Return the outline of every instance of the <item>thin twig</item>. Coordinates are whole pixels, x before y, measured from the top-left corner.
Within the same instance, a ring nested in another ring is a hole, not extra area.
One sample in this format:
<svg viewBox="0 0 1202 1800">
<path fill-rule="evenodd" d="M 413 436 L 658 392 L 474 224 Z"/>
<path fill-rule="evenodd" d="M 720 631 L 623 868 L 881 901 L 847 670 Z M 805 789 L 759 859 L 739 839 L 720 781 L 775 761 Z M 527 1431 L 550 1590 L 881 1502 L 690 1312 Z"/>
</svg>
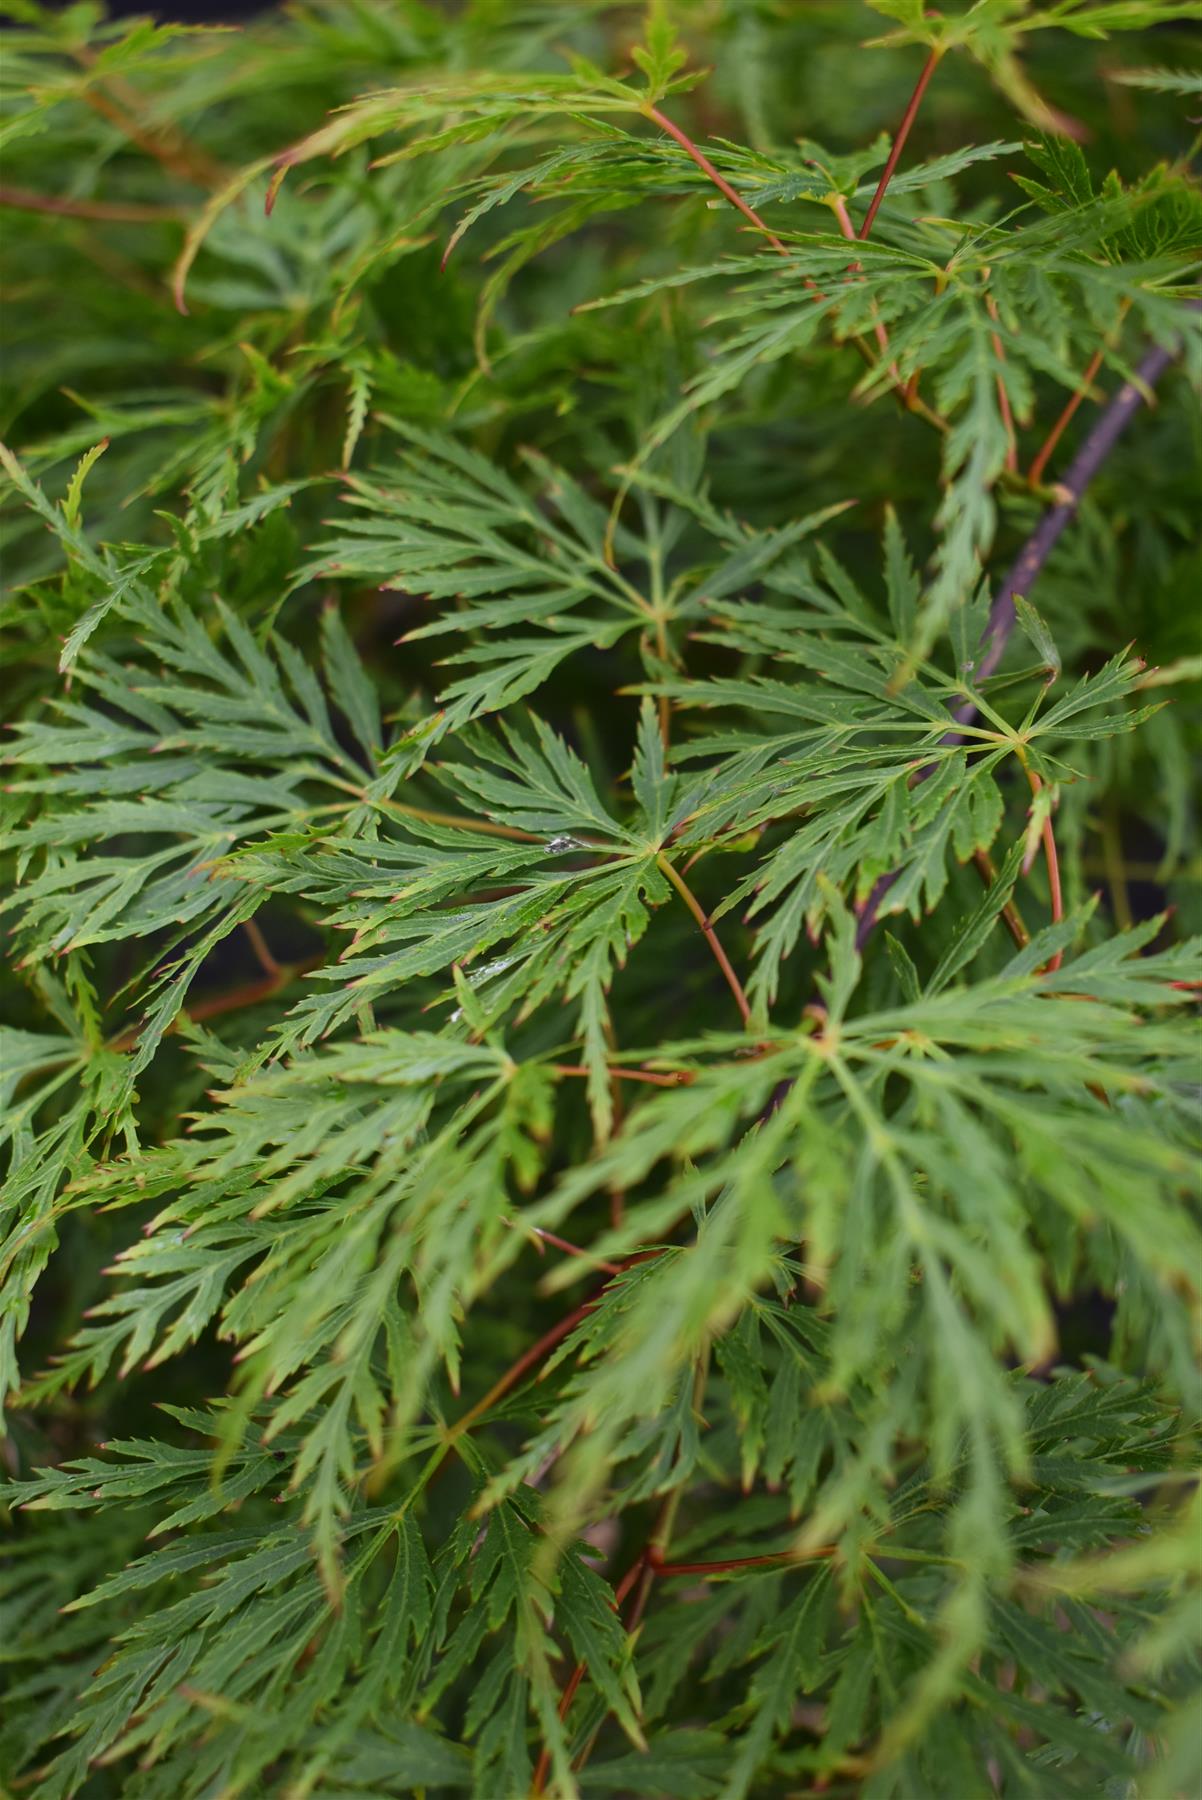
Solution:
<svg viewBox="0 0 1202 1800">
<path fill-rule="evenodd" d="M 648 116 L 674 139 L 696 165 L 740 213 L 758 230 L 763 233 L 767 242 L 782 256 L 788 259 L 790 254 L 783 242 L 776 236 L 755 211 L 726 180 L 692 140 L 657 107 L 651 106 L 646 109 Z M 813 287 L 812 281 L 807 280 L 806 285 Z"/>
<path fill-rule="evenodd" d="M 1059 441 L 1090 389 L 1103 361 L 1104 351 L 1100 347 L 1091 359 L 1078 386 L 1067 402 L 1048 434 L 1041 448 L 1032 461 L 1028 473 L 1028 482 L 1033 488 L 1039 485 L 1047 464 Z"/>
<path fill-rule="evenodd" d="M 755 1567 L 801 1565 L 810 1561 L 828 1559 L 837 1554 L 838 1545 L 823 1545 L 801 1553 L 793 1550 L 714 1561 L 670 1563 L 659 1561 L 649 1557 L 657 1577 L 664 1578 L 682 1576 L 708 1577 Z"/>
<path fill-rule="evenodd" d="M 666 1087 L 671 1087 L 691 1084 L 695 1078 L 694 1073 L 688 1070 L 661 1072 L 627 1068 L 611 1065 L 605 1070 L 612 1080 L 628 1080 Z M 556 1074 L 569 1077 L 587 1077 L 590 1071 L 583 1066 L 553 1063 L 552 1068 Z"/>
<path fill-rule="evenodd" d="M 623 1274 L 626 1269 L 646 1260 L 653 1260 L 662 1253 L 658 1248 L 633 1253 L 618 1265 L 601 1264 L 614 1270 L 590 1298 L 573 1309 L 524 1351 L 478 1401 L 446 1431 L 444 1451 L 431 1471 L 430 1480 L 435 1479 L 447 1465 L 455 1442 L 466 1431 L 517 1383 L 527 1371 L 538 1363 L 600 1303 L 615 1275 Z"/>
<path fill-rule="evenodd" d="M 933 47 L 927 58 L 901 120 L 888 157 L 859 233 L 860 242 L 867 240 L 886 191 L 897 167 L 929 82 L 942 53 L 941 48 Z M 905 384 L 900 387 L 900 397 L 907 408 L 945 432 L 949 429 L 947 422 L 921 399 L 918 390 L 921 372 L 916 368 Z M 878 324 L 878 343 L 885 327 Z M 891 373 L 898 376 L 895 368 Z"/>
<path fill-rule="evenodd" d="M 719 940 L 712 924 L 689 887 L 662 852 L 657 858 L 657 864 L 681 895 L 704 935 L 733 995 L 745 1026 L 750 1022 L 751 1009 L 742 985 Z"/>
<path fill-rule="evenodd" d="M 783 257 L 792 260 L 790 251 L 755 211 L 724 178 L 694 142 L 656 107 L 648 107 L 645 114 L 668 133 L 735 208 L 758 230 L 763 233 L 766 241 Z M 894 381 L 892 390 L 901 404 L 944 434 L 950 429 L 948 422 L 899 381 Z M 871 350 L 862 337 L 854 336 L 848 339 L 872 367 L 876 366 Z M 810 277 L 802 276 L 802 283 L 819 300 L 825 297 Z"/>
<path fill-rule="evenodd" d="M 663 1561 L 683 1497 L 683 1486 L 677 1486 L 665 1498 L 640 1560 L 639 1581 L 628 1613 L 624 1621 L 626 1632 L 629 1637 L 638 1629 L 646 1610 L 657 1572 Z"/>
<path fill-rule="evenodd" d="M 573 1699 L 587 1670 L 587 1664 L 582 1660 L 577 1663 L 563 1689 L 557 1710 L 561 1722 L 566 1719 Z M 633 1563 L 617 1586 L 610 1610 L 618 1611 L 642 1569 L 645 1558 L 645 1552 Z M 544 1746 L 535 1769 L 531 1790 L 532 1795 L 538 1796 L 543 1793 L 550 1768 L 551 1754 L 549 1747 Z"/>
<path fill-rule="evenodd" d="M 886 163 L 859 233 L 860 240 L 866 240 L 870 234 L 874 221 L 887 189 L 892 179 L 929 82 L 942 55 L 942 48 L 936 45 L 931 50 L 920 74 L 898 128 Z"/>
<path fill-rule="evenodd" d="M 1007 438 L 1007 447 L 1005 455 L 1005 469 L 1011 473 L 1016 472 L 1018 467 L 1017 439 L 1012 411 L 1004 375 L 1000 366 L 995 375 L 995 382 L 999 408 Z M 997 328 L 991 334 L 991 344 L 999 364 L 1004 365 L 1006 360 L 1004 347 L 1000 333 L 1000 322 L 996 303 L 992 297 L 986 297 L 986 310 Z"/>
<path fill-rule="evenodd" d="M 837 194 L 830 202 L 843 236 L 853 243 L 857 241 L 856 234 L 844 198 Z M 876 315 L 875 300 L 872 304 L 874 316 L 874 333 L 883 358 L 889 356 L 889 339 L 885 326 Z M 896 364 L 890 366 L 891 375 L 909 406 L 912 392 L 909 384 L 902 385 Z M 858 273 L 862 268 L 862 263 L 856 261 L 849 265 L 849 272 Z"/>
<path fill-rule="evenodd" d="M 1082 497 L 1146 397 L 1181 352 L 1180 343 L 1152 347 L 1138 364 L 1136 381 L 1123 382 L 1104 409 L 1057 488 L 1060 497 L 1024 545 L 993 601 L 982 643 L 983 654 L 970 672 L 978 685 L 990 677 L 1000 663 L 1016 619 L 1015 596 L 1027 597 L 1062 533 L 1075 516 Z M 956 715 L 959 724 L 969 724 L 976 718 L 976 706 L 968 702 Z"/>
<path fill-rule="evenodd" d="M 277 974 L 265 976 L 258 980 L 242 984 L 229 992 L 198 1000 L 183 1011 L 182 1015 L 192 1022 L 199 1022 L 245 1008 L 273 995 L 286 985 L 291 976 L 302 972 L 300 966 L 280 970 Z M 112 1047 L 125 1047 L 123 1039 L 120 1044 Z M 318 966 L 316 961 L 306 967 Z"/>
<path fill-rule="evenodd" d="M 166 1029 L 172 1032 L 178 1030 L 182 1021 L 197 1023 L 242 1009 L 271 997 L 285 987 L 292 980 L 320 966 L 325 959 L 317 956 L 295 964 L 277 965 L 275 973 L 265 975 L 255 981 L 244 983 L 229 991 L 197 1000 L 180 1012 Z M 144 1028 L 140 1023 L 108 1041 L 105 1048 L 119 1052 L 128 1051 L 136 1045 Z"/>
<path fill-rule="evenodd" d="M 144 120 L 144 100 L 138 90 L 120 75 L 111 74 L 82 88 L 79 95 L 84 104 L 117 126 L 129 140 L 173 173 L 202 187 L 218 190 L 228 179 L 228 173 L 210 153 L 193 142 L 176 126 L 165 122 Z M 69 46 L 70 54 L 80 67 L 95 74 L 102 57 L 89 43 L 76 42 Z"/>
<path fill-rule="evenodd" d="M 557 1715 L 562 1724 L 566 1718 L 574 1698 L 587 1670 L 587 1665 L 583 1660 L 577 1662 L 562 1690 L 557 1709 Z M 550 1769 L 552 1753 L 550 1747 L 544 1743 L 535 1768 L 530 1791 L 533 1796 L 541 1795 L 545 1790 L 546 1779 Z"/>
<path fill-rule="evenodd" d="M 227 178 L 219 164 L 202 149 L 188 141 L 182 134 L 170 127 L 144 126 L 126 106 L 120 104 L 101 87 L 86 89 L 80 96 L 88 107 L 117 127 L 132 144 L 157 161 L 170 173 L 203 188 L 215 190 L 223 186 Z"/>
<path fill-rule="evenodd" d="M 452 828 L 473 831 L 523 842 L 538 843 L 543 841 L 538 834 L 486 820 L 459 816 L 401 803 L 391 799 L 364 793 L 360 797 L 365 805 L 381 807 L 385 811 L 424 822 Z"/>
<path fill-rule="evenodd" d="M 619 1591 L 623 1595 L 637 1581 L 631 1606 L 623 1621 L 627 1637 L 631 1639 L 641 1623 L 655 1578 L 658 1566 L 662 1565 L 684 1494 L 684 1486 L 680 1483 L 667 1494 L 661 1506 L 650 1535 L 639 1556 L 623 1578 Z M 694 1413 L 700 1416 L 708 1377 L 709 1356 L 707 1351 L 695 1368 L 692 1401 Z M 575 1761 L 574 1770 L 580 1771 L 588 1761 L 600 1730 L 599 1722 Z"/>
<path fill-rule="evenodd" d="M 597 1257 L 590 1251 L 544 1228 L 530 1227 L 536 1237 L 569 1255 L 589 1261 L 594 1267 L 611 1275 L 617 1275 L 623 1272 L 621 1265 L 605 1259 Z"/>
<path fill-rule="evenodd" d="M 1152 346 L 1138 365 L 1136 381 L 1124 382 L 1104 408 L 1057 489 L 1060 498 L 1045 514 L 1018 554 L 994 598 L 976 662 L 965 671 L 978 687 L 994 674 L 1007 648 L 1016 620 L 1016 597 L 1028 597 L 1059 539 L 1073 518 L 1088 486 L 1108 458 L 1133 416 L 1181 350 L 1180 343 Z M 862 949 L 879 921 L 881 905 L 900 875 L 896 870 L 879 877 L 858 916 L 856 946 Z M 977 717 L 976 703 L 968 700 L 953 713 L 958 727 L 970 726 Z M 964 731 L 955 728 L 942 736 L 940 746 L 957 745 L 964 741 Z M 934 764 L 919 772 L 923 779 L 933 771 Z M 1188 302 L 1192 310 L 1202 307 L 1202 302 Z"/>
<path fill-rule="evenodd" d="M 1030 933 L 1012 900 L 1004 903 L 1000 912 L 1000 916 L 1017 948 L 1024 949 L 1030 943 Z M 997 877 L 997 871 L 987 851 L 977 849 L 972 859 L 986 888 L 992 887 Z"/>
<path fill-rule="evenodd" d="M 268 976 L 277 977 L 282 973 L 282 967 L 271 951 L 256 921 L 252 918 L 243 921 L 243 929 L 262 968 Z"/>
<path fill-rule="evenodd" d="M 0 207 L 93 221 L 143 223 L 182 220 L 186 215 L 184 209 L 157 205 L 86 200 L 48 194 L 15 186 L 1 185 L 0 190 Z"/>
<path fill-rule="evenodd" d="M 480 1399 L 452 1425 L 446 1434 L 445 1451 L 430 1476 L 432 1481 L 449 1460 L 455 1442 L 517 1384 L 528 1370 L 535 1366 L 586 1317 L 596 1303 L 595 1298 L 581 1304 L 561 1319 L 522 1353 Z"/>
</svg>

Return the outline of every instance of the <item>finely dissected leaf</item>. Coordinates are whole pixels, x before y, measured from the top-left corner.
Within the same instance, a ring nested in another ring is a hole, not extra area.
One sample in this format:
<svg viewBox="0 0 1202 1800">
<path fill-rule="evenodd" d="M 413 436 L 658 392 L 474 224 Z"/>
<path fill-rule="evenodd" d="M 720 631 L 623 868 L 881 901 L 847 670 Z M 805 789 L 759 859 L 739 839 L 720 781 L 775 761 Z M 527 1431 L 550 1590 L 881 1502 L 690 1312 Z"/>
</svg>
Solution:
<svg viewBox="0 0 1202 1800">
<path fill-rule="evenodd" d="M 234 34 L 18 1 L 4 43 L 6 362 L 0 478 L 7 723 L 0 811 L 7 951 L 0 1045 L 0 1363 L 9 1528 L 0 1570 L 0 1788 L 39 1800 L 331 1800 L 450 1792 L 481 1800 L 1055 1797 L 1192 1794 L 1198 1786 L 1199 906 L 1196 508 L 1202 203 L 1192 157 L 1193 21 L 1175 0 L 994 1 L 942 11 L 885 0 L 875 41 L 853 9 L 653 0 L 644 8 L 335 0 L 260 15 Z"/>
</svg>

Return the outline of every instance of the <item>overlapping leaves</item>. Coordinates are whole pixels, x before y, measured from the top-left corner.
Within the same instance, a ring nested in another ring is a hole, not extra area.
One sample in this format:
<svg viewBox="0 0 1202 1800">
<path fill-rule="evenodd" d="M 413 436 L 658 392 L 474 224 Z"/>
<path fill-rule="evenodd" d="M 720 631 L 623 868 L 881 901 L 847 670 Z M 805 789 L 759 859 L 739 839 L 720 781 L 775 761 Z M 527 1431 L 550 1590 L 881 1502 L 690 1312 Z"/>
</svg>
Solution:
<svg viewBox="0 0 1202 1800">
<path fill-rule="evenodd" d="M 868 237 L 852 246 L 890 147 L 879 127 L 912 54 L 852 56 L 850 15 L 652 4 L 638 41 L 610 8 L 317 5 L 237 38 L 47 15 L 22 0 L 7 133 L 19 172 L 4 196 L 27 270 L 6 407 L 17 678 L 4 807 L 15 969 L 4 1036 L 0 1381 L 13 1398 L 14 1523 L 0 1594 L 15 1704 L 0 1729 L 2 1777 L 38 1795 L 474 1794 L 740 1796 L 852 1788 L 870 1795 L 1193 1791 L 1188 1719 L 1197 1349 L 1195 952 L 1179 919 L 1111 931 L 1134 911 L 1123 840 L 1132 788 L 1147 789 L 1154 876 L 1189 896 L 1188 709 L 1158 705 L 1194 666 L 1161 617 L 1188 588 L 1183 470 L 1192 426 L 1174 375 L 1147 432 L 1138 505 L 1119 478 L 1020 604 L 1016 650 L 988 683 L 975 680 L 994 539 L 1023 540 L 1042 500 L 1018 472 L 1064 398 L 1128 376 L 1144 340 L 1196 353 L 1197 190 L 1183 161 L 1120 180 L 1066 141 L 1021 52 L 1098 38 L 1177 19 L 1177 6 L 880 5 L 904 42 L 984 67 L 1005 107 L 936 73 L 937 156 L 906 150 Z M 1191 77 L 1107 68 L 1105 136 L 1142 86 L 1187 96 Z M 1072 1299 L 1114 1316 L 1109 1363 L 1072 1350 Z M 808 122 L 832 66 L 873 117 Z M 1034 855 L 1054 822 L 1066 903 Z"/>
</svg>

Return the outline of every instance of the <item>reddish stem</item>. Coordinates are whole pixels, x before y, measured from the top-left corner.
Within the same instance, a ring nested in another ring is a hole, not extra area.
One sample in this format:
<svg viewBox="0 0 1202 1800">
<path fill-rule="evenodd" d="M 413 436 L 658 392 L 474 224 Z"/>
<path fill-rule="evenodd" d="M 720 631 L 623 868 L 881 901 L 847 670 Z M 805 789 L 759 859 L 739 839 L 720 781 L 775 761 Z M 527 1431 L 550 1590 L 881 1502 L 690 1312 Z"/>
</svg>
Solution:
<svg viewBox="0 0 1202 1800">
<path fill-rule="evenodd" d="M 659 1072 L 611 1066 L 606 1070 L 611 1079 L 628 1080 L 667 1087 L 691 1084 L 694 1079 L 693 1071 Z M 560 1064 L 555 1064 L 551 1066 L 556 1074 L 569 1077 L 587 1077 L 589 1071 L 583 1066 Z"/>
<path fill-rule="evenodd" d="M 937 46 L 932 48 L 924 65 L 900 123 L 888 158 L 859 233 L 860 240 L 866 240 L 870 234 L 876 215 L 895 172 L 927 87 L 942 54 L 941 48 Z"/>
<path fill-rule="evenodd" d="M 529 1369 L 535 1365 L 569 1333 L 592 1309 L 597 1300 L 592 1299 L 583 1303 L 561 1319 L 515 1360 L 479 1401 L 458 1419 L 447 1434 L 447 1446 L 443 1456 L 431 1475 L 432 1481 L 448 1463 L 454 1442 L 514 1386 Z"/>
<path fill-rule="evenodd" d="M 833 197 L 831 204 L 843 236 L 850 241 L 856 242 L 856 236 L 844 198 L 838 195 Z M 883 357 L 888 355 L 889 341 L 886 329 L 879 319 L 874 319 L 874 331 L 878 345 Z M 901 387 L 900 376 L 896 366 L 892 366 L 890 371 L 896 386 Z M 859 272 L 863 265 L 857 260 L 848 266 L 851 273 Z M 908 388 L 902 388 L 902 393 L 908 405 L 912 396 Z"/>
<path fill-rule="evenodd" d="M 786 247 L 755 211 L 724 178 L 694 142 L 657 107 L 651 106 L 646 109 L 648 116 L 674 139 L 702 172 L 707 176 L 730 203 L 754 226 L 765 235 L 766 240 L 779 254 L 787 258 L 789 253 Z"/>
<path fill-rule="evenodd" d="M 154 205 L 83 200 L 47 194 L 12 186 L 0 186 L 0 207 L 105 222 L 156 222 L 182 219 L 185 215 L 184 209 Z"/>
<path fill-rule="evenodd" d="M 586 1672 L 586 1664 L 582 1661 L 576 1664 L 562 1691 L 557 1710 L 560 1721 L 565 1719 L 578 1688 Z M 544 1745 L 535 1768 L 530 1794 L 536 1796 L 543 1794 L 551 1760 L 550 1746 Z"/>
<path fill-rule="evenodd" d="M 852 242 L 857 242 L 856 235 L 848 212 L 845 199 L 840 195 L 834 195 L 830 202 L 843 236 Z M 856 262 L 849 265 L 850 271 L 855 272 L 861 269 L 861 263 Z"/>
<path fill-rule="evenodd" d="M 282 967 L 271 951 L 256 921 L 252 918 L 243 921 L 243 929 L 250 943 L 258 962 L 266 975 L 277 978 L 282 972 Z"/>
<path fill-rule="evenodd" d="M 1182 352 L 1181 341 L 1152 346 L 1139 361 L 1135 380 L 1124 382 L 1108 402 L 1059 483 L 1055 504 L 1049 507 L 1012 564 L 994 597 L 973 672 L 974 682 L 981 687 L 1000 664 L 1016 623 L 1016 597 L 1028 597 L 1046 562 L 1074 516 L 1084 494 L 1150 391 Z M 900 876 L 894 869 L 879 877 L 857 917 L 856 948 L 862 950 L 878 923 L 884 899 Z M 970 700 L 955 710 L 956 727 L 970 726 L 977 715 L 976 703 Z M 963 730 L 955 729 L 943 735 L 942 746 L 964 742 Z M 925 780 L 938 765 L 928 764 L 920 777 Z M 1191 311 L 1202 307 L 1201 301 L 1189 303 Z"/>
<path fill-rule="evenodd" d="M 706 939 L 734 997 L 745 1026 L 750 1022 L 751 1009 L 742 985 L 718 939 L 712 924 L 689 887 L 667 858 L 662 855 L 657 857 L 658 865 L 678 891 L 696 920 Z"/>
<path fill-rule="evenodd" d="M 712 1576 L 748 1568 L 785 1565 L 799 1565 L 811 1560 L 824 1560 L 836 1554 L 836 1545 L 824 1545 L 800 1555 L 794 1550 L 717 1561 L 666 1563 L 651 1561 L 656 1574 L 661 1577 L 680 1576 Z"/>
<path fill-rule="evenodd" d="M 235 1011 L 270 997 L 287 985 L 289 981 L 321 965 L 323 959 L 318 956 L 294 965 L 276 965 L 276 971 L 224 993 L 197 1000 L 181 1012 L 167 1029 L 176 1030 L 179 1017 L 197 1023 Z M 137 1045 L 142 1029 L 140 1024 L 110 1040 L 106 1048 L 116 1051 L 127 1051 Z"/>
<path fill-rule="evenodd" d="M 1012 412 L 1004 378 L 1000 369 L 995 378 L 999 407 L 1007 437 L 1008 445 L 1005 457 L 1005 466 L 1008 472 L 1016 472 L 1018 464 L 1017 442 Z M 992 346 L 999 363 L 1004 364 L 1006 360 L 1004 348 L 999 330 L 995 330 L 991 335 Z M 987 310 L 995 325 L 999 323 L 996 303 L 991 297 L 986 300 Z"/>
<path fill-rule="evenodd" d="M 1104 348 L 1100 347 L 1095 353 L 1085 371 L 1079 384 L 1049 432 L 1041 448 L 1033 460 L 1028 473 L 1028 482 L 1033 488 L 1039 485 L 1047 464 L 1058 443 L 1086 396 L 1101 367 L 1104 355 Z"/>
<path fill-rule="evenodd" d="M 789 250 L 759 216 L 737 193 L 691 139 L 656 107 L 647 107 L 646 114 L 672 137 L 737 210 L 765 235 L 767 242 L 783 256 L 789 258 Z M 895 391 L 902 404 L 941 431 L 948 430 L 947 423 L 916 396 L 895 382 Z M 874 361 L 871 350 L 861 337 L 856 336 L 850 340 L 871 367 Z M 819 300 L 825 297 L 811 278 L 803 275 L 802 283 Z"/>
<path fill-rule="evenodd" d="M 379 796 L 370 796 L 365 792 L 357 792 L 357 797 L 366 805 L 379 806 L 388 812 L 430 823 L 502 837 L 522 842 L 535 843 L 543 841 L 537 834 L 482 818 L 469 818 L 409 805 Z"/>
<path fill-rule="evenodd" d="M 84 104 L 116 126 L 135 146 L 156 160 L 171 173 L 198 186 L 213 189 L 221 188 L 227 178 L 220 166 L 201 148 L 193 144 L 174 128 L 144 125 L 127 105 L 131 100 L 138 104 L 138 98 L 127 85 L 113 83 L 127 104 L 121 105 L 101 86 L 82 89 L 79 95 Z"/>
<path fill-rule="evenodd" d="M 562 1691 L 557 1710 L 560 1721 L 564 1720 L 587 1669 L 586 1662 L 580 1661 L 575 1666 Z M 617 1611 L 643 1567 L 646 1556 L 641 1554 L 622 1579 L 616 1588 L 611 1610 Z M 549 1748 L 544 1745 L 535 1769 L 531 1790 L 532 1795 L 538 1796 L 544 1792 L 546 1780 L 550 1768 L 551 1754 Z"/>
<path fill-rule="evenodd" d="M 531 1227 L 535 1237 L 572 1256 L 589 1260 L 595 1267 L 614 1276 L 623 1272 L 621 1265 L 604 1259 L 594 1257 L 592 1253 L 553 1232 L 537 1227 Z"/>
<path fill-rule="evenodd" d="M 1017 948 L 1023 949 L 1030 943 L 1030 935 L 1013 901 L 1007 901 L 1001 909 L 1000 916 Z M 973 862 L 986 888 L 992 886 L 998 874 L 989 853 L 978 849 L 973 855 Z"/>
<path fill-rule="evenodd" d="M 430 1478 L 435 1478 L 448 1461 L 454 1441 L 513 1387 L 527 1371 L 541 1360 L 589 1314 L 604 1296 L 610 1279 L 641 1262 L 654 1259 L 662 1253 L 658 1247 L 634 1252 L 620 1264 L 602 1263 L 598 1265 L 611 1272 L 608 1279 L 590 1299 L 582 1303 L 555 1324 L 514 1361 L 479 1401 L 458 1419 L 448 1431 L 446 1452 Z M 577 1249 L 565 1240 L 555 1240 L 561 1248 Z"/>
</svg>

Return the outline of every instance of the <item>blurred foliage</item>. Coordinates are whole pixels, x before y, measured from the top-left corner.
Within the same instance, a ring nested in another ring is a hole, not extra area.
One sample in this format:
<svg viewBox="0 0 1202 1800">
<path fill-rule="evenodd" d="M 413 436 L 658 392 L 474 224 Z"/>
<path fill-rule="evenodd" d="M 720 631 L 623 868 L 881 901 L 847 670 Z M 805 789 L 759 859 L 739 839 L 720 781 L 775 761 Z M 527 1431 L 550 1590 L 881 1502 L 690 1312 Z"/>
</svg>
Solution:
<svg viewBox="0 0 1202 1800">
<path fill-rule="evenodd" d="M 7 855 L 0 1384 L 9 1398 L 0 1777 L 35 1798 L 666 1795 L 671 1800 L 1194 1794 L 1198 1787 L 1198 977 L 1198 370 L 1197 12 L 1187 3 L 990 0 L 936 14 L 915 1 L 656 0 L 649 9 L 553 0 L 317 0 L 230 30 L 181 28 L 8 0 L 4 52 L 3 626 L 11 730 L 1 811 Z M 1150 344 L 1166 364 L 1030 584 L 1004 661 L 980 674 L 989 599 Z"/>
</svg>

